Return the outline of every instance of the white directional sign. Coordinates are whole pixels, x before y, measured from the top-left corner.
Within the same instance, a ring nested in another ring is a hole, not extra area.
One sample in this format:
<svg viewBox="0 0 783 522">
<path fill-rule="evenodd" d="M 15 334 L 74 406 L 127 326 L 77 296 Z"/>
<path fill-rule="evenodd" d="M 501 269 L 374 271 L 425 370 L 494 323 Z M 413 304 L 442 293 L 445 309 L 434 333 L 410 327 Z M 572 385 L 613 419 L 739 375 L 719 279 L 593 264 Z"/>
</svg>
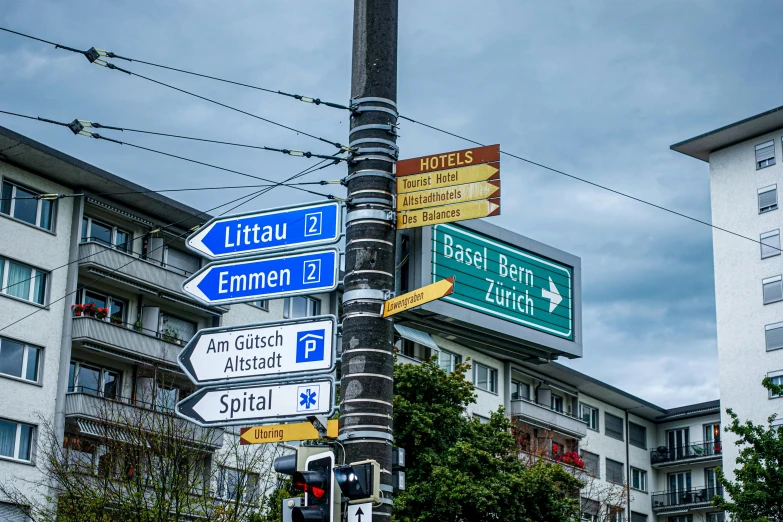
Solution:
<svg viewBox="0 0 783 522">
<path fill-rule="evenodd" d="M 203 427 L 275 423 L 282 421 L 306 420 L 308 416 L 317 415 L 331 416 L 334 411 L 334 381 L 330 378 L 323 378 L 310 381 L 303 381 L 234 387 L 213 387 L 203 388 L 176 404 L 176 414 Z"/>
<path fill-rule="evenodd" d="M 348 505 L 347 518 L 348 522 L 372 522 L 372 502 L 350 505 Z"/>
<path fill-rule="evenodd" d="M 228 261 L 213 262 L 202 268 L 183 282 L 182 287 L 184 292 L 208 304 L 216 305 L 286 297 L 296 295 L 321 293 L 334 290 L 338 286 L 339 253 L 336 248 L 322 250 Z"/>
<path fill-rule="evenodd" d="M 341 236 L 341 224 L 342 206 L 336 202 L 320 202 L 303 205 L 277 208 L 259 212 L 252 212 L 214 218 L 207 223 L 188 238 L 185 244 L 191 249 L 208 258 L 215 259 L 322 245 L 337 242 Z"/>
<path fill-rule="evenodd" d="M 312 375 L 332 371 L 335 366 L 335 351 L 336 319 L 333 315 L 233 327 L 214 328 L 200 330 L 181 352 L 178 357 L 179 365 L 196 385 L 207 385 L 259 381 L 304 374 Z"/>
</svg>

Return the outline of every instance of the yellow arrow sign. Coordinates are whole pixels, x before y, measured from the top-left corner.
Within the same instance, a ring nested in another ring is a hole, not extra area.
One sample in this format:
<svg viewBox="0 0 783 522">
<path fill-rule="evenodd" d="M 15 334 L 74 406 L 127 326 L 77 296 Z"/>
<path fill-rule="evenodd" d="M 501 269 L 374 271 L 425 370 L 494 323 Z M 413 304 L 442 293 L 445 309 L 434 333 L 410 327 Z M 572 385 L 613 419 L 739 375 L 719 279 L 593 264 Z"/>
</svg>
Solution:
<svg viewBox="0 0 783 522">
<path fill-rule="evenodd" d="M 457 185 L 489 180 L 499 172 L 499 163 L 491 164 L 487 163 L 465 167 L 399 177 L 397 179 L 397 194 L 402 194 L 411 192 Z"/>
<path fill-rule="evenodd" d="M 451 222 L 461 221 L 498 215 L 500 214 L 500 199 L 471 202 L 403 212 L 397 212 L 397 229 L 406 229 Z"/>
<path fill-rule="evenodd" d="M 396 200 L 396 210 L 400 211 L 431 207 L 478 200 L 500 196 L 500 180 L 494 180 L 467 184 L 450 187 L 407 193 L 398 196 Z"/>
<path fill-rule="evenodd" d="M 240 444 L 258 444 L 305 440 L 315 440 L 320 438 L 317 431 L 310 422 L 302 422 L 301 423 L 270 425 L 242 428 L 240 434 Z M 338 435 L 338 420 L 334 419 L 328 421 L 327 432 L 327 438 L 336 438 Z"/>
<path fill-rule="evenodd" d="M 384 302 L 383 313 L 384 318 L 395 314 L 424 304 L 441 298 L 452 293 L 455 280 L 455 276 L 441 280 L 413 291 L 388 300 Z"/>
</svg>

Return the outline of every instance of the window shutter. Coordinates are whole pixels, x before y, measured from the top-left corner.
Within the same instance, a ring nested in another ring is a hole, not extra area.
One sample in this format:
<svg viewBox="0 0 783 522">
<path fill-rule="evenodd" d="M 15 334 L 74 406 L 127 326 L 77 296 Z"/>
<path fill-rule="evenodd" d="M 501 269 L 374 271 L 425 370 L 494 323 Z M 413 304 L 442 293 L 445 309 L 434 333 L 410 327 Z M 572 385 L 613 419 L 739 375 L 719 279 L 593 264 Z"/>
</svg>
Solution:
<svg viewBox="0 0 783 522">
<path fill-rule="evenodd" d="M 620 440 L 624 440 L 623 419 L 606 412 L 605 413 L 605 431 L 606 435 L 607 435 Z"/>
<path fill-rule="evenodd" d="M 780 234 L 778 229 L 776 231 L 763 234 L 760 239 L 761 245 L 761 257 L 762 259 L 780 254 Z"/>
<path fill-rule="evenodd" d="M 783 300 L 783 281 L 780 275 L 778 277 L 763 280 L 763 293 L 764 305 Z"/>
<path fill-rule="evenodd" d="M 171 268 L 176 269 L 184 275 L 189 275 L 199 270 L 200 266 L 200 260 L 199 258 L 184 252 L 172 248 L 168 248 L 167 253 L 167 265 Z"/>
<path fill-rule="evenodd" d="M 647 449 L 646 442 L 646 427 L 629 422 L 629 443 L 633 445 L 643 449 Z"/>
<path fill-rule="evenodd" d="M 770 141 L 756 146 L 755 150 L 756 158 L 756 162 L 758 162 L 772 158 L 774 158 L 774 141 Z"/>
<path fill-rule="evenodd" d="M 613 483 L 620 484 L 624 483 L 624 479 L 623 472 L 624 467 L 623 463 L 618 462 L 608 459 L 606 459 L 607 476 L 606 480 Z"/>
<path fill-rule="evenodd" d="M 758 194 L 758 198 L 759 212 L 764 212 L 776 209 L 778 204 L 777 197 L 777 193 L 776 186 L 774 186 L 770 189 L 761 189 Z"/>
<path fill-rule="evenodd" d="M 647 515 L 634 512 L 631 512 L 631 522 L 647 522 L 648 518 L 648 516 Z"/>
<path fill-rule="evenodd" d="M 765 326 L 765 332 L 766 350 L 768 351 L 783 348 L 783 323 L 778 323 L 776 324 Z"/>
<path fill-rule="evenodd" d="M 581 451 L 581 457 L 585 464 L 585 471 L 590 475 L 596 478 L 600 478 L 600 459 L 598 455 L 585 451 Z"/>
</svg>

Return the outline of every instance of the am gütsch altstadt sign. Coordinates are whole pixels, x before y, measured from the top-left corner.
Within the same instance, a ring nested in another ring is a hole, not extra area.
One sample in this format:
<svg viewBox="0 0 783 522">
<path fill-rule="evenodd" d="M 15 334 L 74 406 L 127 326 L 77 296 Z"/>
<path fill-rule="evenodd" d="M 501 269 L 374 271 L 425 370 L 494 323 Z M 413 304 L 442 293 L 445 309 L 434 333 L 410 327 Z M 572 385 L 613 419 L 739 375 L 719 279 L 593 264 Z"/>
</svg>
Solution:
<svg viewBox="0 0 783 522">
<path fill-rule="evenodd" d="M 338 285 L 339 253 L 335 247 L 323 250 L 213 262 L 202 268 L 183 282 L 182 287 L 183 291 L 207 304 L 216 305 L 286 297 L 297 295 L 322 293 L 334 290 Z"/>
<path fill-rule="evenodd" d="M 232 384 L 308 376 L 332 372 L 335 366 L 336 334 L 336 319 L 333 315 L 241 326 L 201 329 L 178 355 L 179 365 L 194 384 L 201 385 Z"/>
<path fill-rule="evenodd" d="M 442 297 L 444 301 L 524 326 L 568 340 L 574 340 L 573 281 L 573 268 L 566 265 L 488 237 L 469 229 L 451 224 L 440 224 L 432 227 L 432 239 L 431 274 L 433 282 L 456 276 L 457 283 L 452 294 Z"/>
<path fill-rule="evenodd" d="M 207 387 L 200 389 L 177 404 L 175 410 L 178 415 L 203 427 L 275 423 L 282 421 L 307 420 L 307 416 L 318 415 L 331 416 L 334 412 L 334 382 L 332 378 L 322 377 L 304 381 L 236 386 Z"/>
<path fill-rule="evenodd" d="M 186 244 L 189 248 L 210 259 L 217 259 L 323 245 L 337 242 L 341 236 L 341 224 L 342 206 L 336 202 L 326 202 L 287 207 L 214 218 L 188 237 Z"/>
</svg>

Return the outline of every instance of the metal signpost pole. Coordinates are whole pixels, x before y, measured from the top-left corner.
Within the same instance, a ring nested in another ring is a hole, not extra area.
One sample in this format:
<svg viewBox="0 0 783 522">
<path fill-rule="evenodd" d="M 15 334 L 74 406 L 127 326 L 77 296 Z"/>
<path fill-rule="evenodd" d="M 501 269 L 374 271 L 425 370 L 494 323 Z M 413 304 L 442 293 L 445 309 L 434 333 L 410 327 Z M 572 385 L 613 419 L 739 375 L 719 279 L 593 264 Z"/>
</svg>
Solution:
<svg viewBox="0 0 783 522">
<path fill-rule="evenodd" d="M 347 181 L 349 199 L 347 217 L 342 342 L 343 348 L 339 439 L 345 449 L 345 462 L 376 460 L 380 465 L 383 500 L 391 499 L 393 366 L 393 320 L 381 318 L 382 304 L 394 290 L 395 228 L 393 198 L 395 182 L 393 169 L 397 156 L 396 136 L 397 46 L 398 0 L 355 0 L 352 73 L 352 113 L 349 142 L 353 149 Z M 372 521 L 390 521 L 391 503 L 385 502 L 373 508 Z"/>
</svg>

